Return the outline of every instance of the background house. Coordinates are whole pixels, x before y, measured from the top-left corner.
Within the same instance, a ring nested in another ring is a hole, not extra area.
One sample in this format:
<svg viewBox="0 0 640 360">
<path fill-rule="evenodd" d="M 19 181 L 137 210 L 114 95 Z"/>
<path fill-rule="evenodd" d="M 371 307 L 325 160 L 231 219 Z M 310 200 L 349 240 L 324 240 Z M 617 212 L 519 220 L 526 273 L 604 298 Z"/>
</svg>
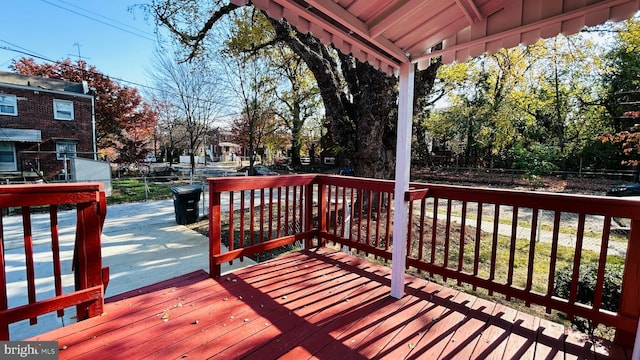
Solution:
<svg viewBox="0 0 640 360">
<path fill-rule="evenodd" d="M 64 179 L 69 172 L 69 159 L 76 157 L 95 159 L 95 136 L 93 95 L 86 83 L 78 83 L 6 72 L 0 72 L 0 181 L 47 179 Z"/>
</svg>

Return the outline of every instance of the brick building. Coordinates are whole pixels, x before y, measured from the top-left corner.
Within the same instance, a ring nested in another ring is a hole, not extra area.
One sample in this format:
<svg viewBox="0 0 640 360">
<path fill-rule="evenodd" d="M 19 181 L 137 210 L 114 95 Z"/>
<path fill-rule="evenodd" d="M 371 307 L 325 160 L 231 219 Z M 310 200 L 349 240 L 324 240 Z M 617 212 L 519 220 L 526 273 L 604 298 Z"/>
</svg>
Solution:
<svg viewBox="0 0 640 360">
<path fill-rule="evenodd" d="M 48 179 L 64 178 L 64 173 L 68 166 L 64 161 L 74 157 L 95 158 L 94 98 L 86 83 L 77 83 L 5 72 L 0 72 L 0 180 L 29 180 L 41 177 Z"/>
</svg>

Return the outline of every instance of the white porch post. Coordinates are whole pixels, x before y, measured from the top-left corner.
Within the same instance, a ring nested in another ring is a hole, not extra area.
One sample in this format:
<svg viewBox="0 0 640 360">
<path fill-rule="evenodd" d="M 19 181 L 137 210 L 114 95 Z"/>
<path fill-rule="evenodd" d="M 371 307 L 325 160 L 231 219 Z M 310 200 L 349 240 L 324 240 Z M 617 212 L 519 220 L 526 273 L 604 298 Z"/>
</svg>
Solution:
<svg viewBox="0 0 640 360">
<path fill-rule="evenodd" d="M 391 291 L 391 296 L 398 299 L 404 295 L 404 282 L 407 247 L 406 249 L 408 218 L 408 203 L 404 199 L 404 195 L 409 187 L 411 156 L 412 125 L 415 69 L 413 63 L 403 63 L 400 68 L 400 77 L 397 134 L 394 203 L 392 268 Z"/>
</svg>

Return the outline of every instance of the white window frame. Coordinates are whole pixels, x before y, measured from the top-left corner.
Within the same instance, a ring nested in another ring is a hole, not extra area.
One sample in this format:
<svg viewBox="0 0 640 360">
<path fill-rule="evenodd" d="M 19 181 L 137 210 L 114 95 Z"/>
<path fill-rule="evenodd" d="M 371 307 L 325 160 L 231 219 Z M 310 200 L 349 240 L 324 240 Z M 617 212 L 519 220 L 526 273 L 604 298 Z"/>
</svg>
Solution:
<svg viewBox="0 0 640 360">
<path fill-rule="evenodd" d="M 74 120 L 74 110 L 73 101 L 54 99 L 53 102 L 54 119 L 59 120 L 65 120 L 69 121 Z M 60 107 L 70 107 L 70 111 L 66 109 L 62 111 L 58 109 Z"/>
<path fill-rule="evenodd" d="M 56 160 L 65 160 L 64 152 L 66 151 L 66 159 L 75 158 L 77 151 L 77 142 L 73 141 L 56 141 Z M 71 150 L 68 148 L 71 147 Z"/>
<path fill-rule="evenodd" d="M 0 94 L 0 115 L 4 115 L 17 116 L 18 114 L 17 100 L 17 96 L 13 95 L 5 94 Z M 7 108 L 12 108 L 12 112 L 7 111 Z"/>
</svg>

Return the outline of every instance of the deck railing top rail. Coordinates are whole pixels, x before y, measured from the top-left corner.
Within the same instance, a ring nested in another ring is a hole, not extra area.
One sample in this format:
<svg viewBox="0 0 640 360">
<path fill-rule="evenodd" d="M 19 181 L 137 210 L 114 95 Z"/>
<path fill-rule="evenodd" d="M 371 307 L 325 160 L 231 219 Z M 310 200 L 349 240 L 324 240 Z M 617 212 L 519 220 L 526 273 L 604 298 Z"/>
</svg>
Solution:
<svg viewBox="0 0 640 360">
<path fill-rule="evenodd" d="M 582 213 L 587 212 L 594 215 L 608 215 L 614 217 L 620 217 L 636 219 L 640 219 L 640 200 L 632 198 L 623 198 L 576 194 L 500 189 L 490 188 L 418 183 L 411 183 L 412 189 L 428 189 L 428 197 L 434 197 L 462 201 L 488 203 L 498 203 L 502 205 L 554 210 L 564 212 Z"/>
</svg>

